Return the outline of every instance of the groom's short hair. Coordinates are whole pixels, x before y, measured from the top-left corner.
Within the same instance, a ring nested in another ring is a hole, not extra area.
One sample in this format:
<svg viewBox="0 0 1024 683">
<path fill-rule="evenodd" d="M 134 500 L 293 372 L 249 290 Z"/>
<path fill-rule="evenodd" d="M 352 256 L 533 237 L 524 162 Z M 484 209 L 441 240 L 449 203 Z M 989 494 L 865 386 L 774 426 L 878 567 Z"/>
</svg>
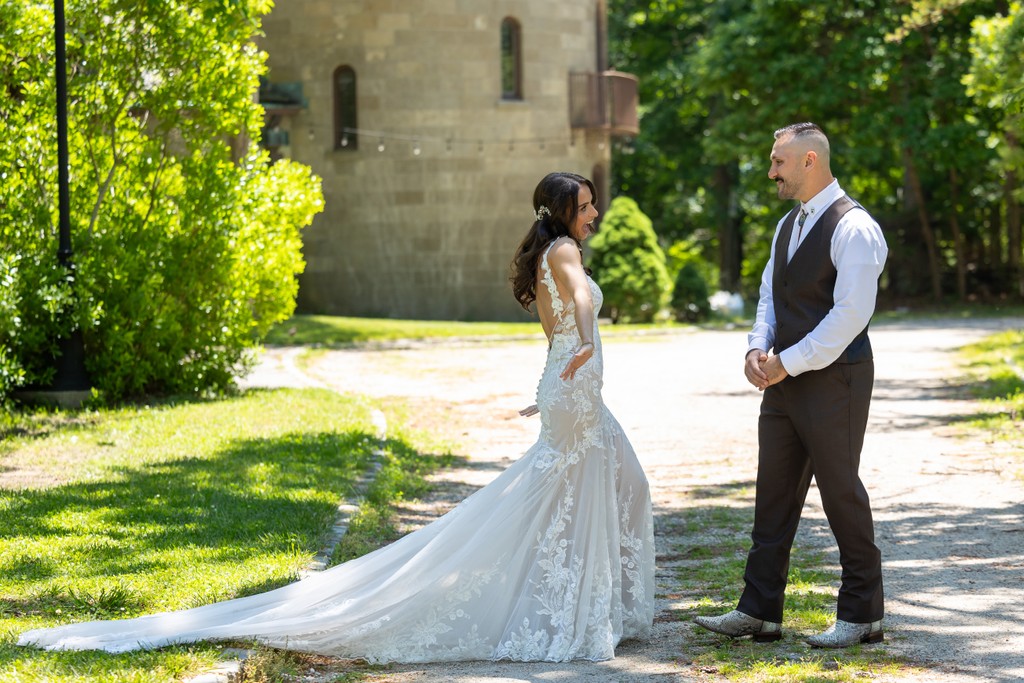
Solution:
<svg viewBox="0 0 1024 683">
<path fill-rule="evenodd" d="M 774 138 L 777 139 L 790 136 L 797 137 L 802 137 L 816 134 L 827 140 L 824 132 L 820 126 L 811 122 L 801 122 L 786 126 L 775 131 Z"/>
<path fill-rule="evenodd" d="M 811 122 L 801 122 L 786 126 L 775 131 L 774 136 L 776 140 L 784 138 L 802 139 L 805 144 L 827 160 L 830 156 L 830 145 L 827 137 L 821 127 Z"/>
</svg>

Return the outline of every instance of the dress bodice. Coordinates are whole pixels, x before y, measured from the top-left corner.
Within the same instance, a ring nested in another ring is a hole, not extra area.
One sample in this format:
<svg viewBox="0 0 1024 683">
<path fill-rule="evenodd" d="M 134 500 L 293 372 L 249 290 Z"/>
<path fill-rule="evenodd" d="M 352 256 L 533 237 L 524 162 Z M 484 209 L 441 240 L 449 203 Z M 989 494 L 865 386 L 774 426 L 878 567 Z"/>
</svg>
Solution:
<svg viewBox="0 0 1024 683">
<path fill-rule="evenodd" d="M 582 336 L 577 328 L 575 316 L 575 304 L 574 300 L 563 301 L 554 279 L 553 273 L 548 260 L 548 255 L 556 242 L 553 241 L 544 252 L 541 262 L 541 279 L 550 296 L 555 322 L 550 333 L 549 343 L 553 352 L 558 346 L 558 351 L 575 350 L 580 344 Z M 597 315 L 603 303 L 603 294 L 599 286 L 588 274 L 587 281 L 590 288 L 594 312 L 594 328 L 591 334 L 596 347 L 599 343 L 596 321 Z"/>
<path fill-rule="evenodd" d="M 537 388 L 536 403 L 542 418 L 540 441 L 544 443 L 561 443 L 536 460 L 536 466 L 562 468 L 575 464 L 603 439 L 602 433 L 611 422 L 601 396 L 603 369 L 603 355 L 596 317 L 604 297 L 593 278 L 587 277 L 594 308 L 592 329 L 588 335 L 581 335 L 577 328 L 575 302 L 561 298 L 547 257 L 554 243 L 544 252 L 541 262 L 540 278 L 550 295 L 553 315 L 555 322 L 551 329 L 546 364 Z M 583 336 L 594 343 L 594 352 L 591 358 L 577 370 L 573 379 L 563 379 L 561 375 L 581 344 Z"/>
</svg>

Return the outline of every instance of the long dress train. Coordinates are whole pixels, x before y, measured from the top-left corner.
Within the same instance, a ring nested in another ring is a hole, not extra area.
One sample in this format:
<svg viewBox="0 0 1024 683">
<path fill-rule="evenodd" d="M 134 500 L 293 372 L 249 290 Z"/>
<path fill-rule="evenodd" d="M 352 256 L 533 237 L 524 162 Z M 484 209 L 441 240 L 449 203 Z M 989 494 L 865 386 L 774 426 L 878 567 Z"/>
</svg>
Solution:
<svg viewBox="0 0 1024 683">
<path fill-rule="evenodd" d="M 18 643 L 53 649 L 97 649 L 118 652 L 205 640 L 250 639 L 275 647 L 378 662 L 427 662 L 469 660 L 564 661 L 572 659 L 606 660 L 622 639 L 646 635 L 652 626 L 654 595 L 654 552 L 651 504 L 646 478 L 631 446 L 601 398 L 603 364 L 600 339 L 594 324 L 595 355 L 567 382 L 558 376 L 580 343 L 572 302 L 561 302 L 545 253 L 541 262 L 542 281 L 550 293 L 557 322 L 536 396 L 542 425 L 538 440 L 516 463 L 438 520 L 372 553 L 273 591 L 190 609 L 123 620 L 87 622 L 25 632 Z M 598 286 L 590 279 L 596 313 L 603 299 Z"/>
</svg>

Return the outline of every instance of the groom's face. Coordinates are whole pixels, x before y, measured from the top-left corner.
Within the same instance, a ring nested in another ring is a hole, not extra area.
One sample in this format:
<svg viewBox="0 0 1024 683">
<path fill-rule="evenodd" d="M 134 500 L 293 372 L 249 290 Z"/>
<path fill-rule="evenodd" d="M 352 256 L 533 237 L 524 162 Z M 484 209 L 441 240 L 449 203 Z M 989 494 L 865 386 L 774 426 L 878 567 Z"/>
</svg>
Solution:
<svg viewBox="0 0 1024 683">
<path fill-rule="evenodd" d="M 768 177 L 776 183 L 779 199 L 793 199 L 798 197 L 804 180 L 804 166 L 800 162 L 804 155 L 794 142 L 791 135 L 777 139 L 772 149 Z"/>
</svg>

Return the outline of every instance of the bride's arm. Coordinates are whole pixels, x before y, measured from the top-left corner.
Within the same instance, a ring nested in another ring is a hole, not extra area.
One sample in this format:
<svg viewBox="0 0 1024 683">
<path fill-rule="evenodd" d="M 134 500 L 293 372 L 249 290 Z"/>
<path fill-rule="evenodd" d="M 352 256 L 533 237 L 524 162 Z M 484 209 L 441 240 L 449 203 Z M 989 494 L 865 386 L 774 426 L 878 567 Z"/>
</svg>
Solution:
<svg viewBox="0 0 1024 683">
<path fill-rule="evenodd" d="M 553 247 L 549 255 L 549 260 L 556 282 L 567 290 L 574 304 L 575 322 L 581 338 L 581 344 L 561 375 L 563 379 L 572 379 L 579 368 L 589 360 L 595 350 L 593 338 L 594 314 L 591 291 L 583 267 L 581 254 L 573 242 L 567 240 Z"/>
</svg>

